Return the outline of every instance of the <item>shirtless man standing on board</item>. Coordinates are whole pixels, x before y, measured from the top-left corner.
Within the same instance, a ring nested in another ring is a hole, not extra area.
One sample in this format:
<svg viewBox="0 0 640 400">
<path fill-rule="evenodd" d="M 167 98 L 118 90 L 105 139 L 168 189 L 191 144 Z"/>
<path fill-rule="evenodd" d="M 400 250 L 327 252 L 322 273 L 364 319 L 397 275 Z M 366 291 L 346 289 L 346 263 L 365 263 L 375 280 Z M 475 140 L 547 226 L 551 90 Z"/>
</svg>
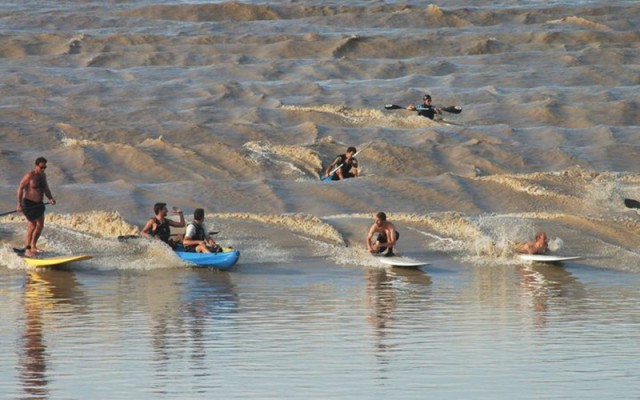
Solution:
<svg viewBox="0 0 640 400">
<path fill-rule="evenodd" d="M 388 221 L 385 212 L 377 212 L 375 221 L 370 228 L 367 236 L 366 243 L 368 251 L 373 254 L 379 254 L 383 253 L 388 249 L 385 256 L 389 257 L 394 255 L 393 248 L 399 238 L 399 234 L 392 223 Z M 372 243 L 373 236 L 377 233 L 376 241 Z"/>
<path fill-rule="evenodd" d="M 45 195 L 48 199 L 49 204 L 54 205 L 56 204 L 48 185 L 45 170 L 47 167 L 47 160 L 43 157 L 38 157 L 35 161 L 35 166 L 33 170 L 25 174 L 19 184 L 17 192 L 17 212 L 23 212 L 28 221 L 27 231 L 25 237 L 25 255 L 32 257 L 38 253 L 37 243 L 44 225 L 44 218 L 45 206 L 43 200 Z"/>
</svg>

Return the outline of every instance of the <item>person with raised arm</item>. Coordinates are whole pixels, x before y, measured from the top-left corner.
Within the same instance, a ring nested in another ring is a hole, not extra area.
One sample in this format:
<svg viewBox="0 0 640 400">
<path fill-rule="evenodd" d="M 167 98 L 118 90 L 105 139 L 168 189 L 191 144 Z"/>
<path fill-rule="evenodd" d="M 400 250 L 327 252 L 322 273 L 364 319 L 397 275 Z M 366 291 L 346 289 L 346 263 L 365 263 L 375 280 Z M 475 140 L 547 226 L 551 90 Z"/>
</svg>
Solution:
<svg viewBox="0 0 640 400">
<path fill-rule="evenodd" d="M 183 211 L 176 207 L 173 207 L 173 213 L 179 215 L 181 221 L 177 222 L 167 218 L 168 212 L 169 212 L 166 203 L 159 202 L 154 205 L 154 212 L 155 216 L 149 219 L 141 231 L 141 235 L 144 237 L 160 240 L 167 244 L 173 249 L 175 249 L 178 243 L 171 236 L 171 232 L 170 227 L 185 227 L 185 221 Z"/>
</svg>

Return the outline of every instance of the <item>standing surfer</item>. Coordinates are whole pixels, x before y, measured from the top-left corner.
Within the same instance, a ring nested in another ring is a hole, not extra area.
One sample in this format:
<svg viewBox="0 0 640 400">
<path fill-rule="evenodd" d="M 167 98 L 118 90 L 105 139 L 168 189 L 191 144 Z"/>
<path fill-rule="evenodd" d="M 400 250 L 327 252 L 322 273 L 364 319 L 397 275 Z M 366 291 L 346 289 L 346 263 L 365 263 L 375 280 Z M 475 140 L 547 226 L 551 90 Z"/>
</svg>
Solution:
<svg viewBox="0 0 640 400">
<path fill-rule="evenodd" d="M 45 205 L 43 201 L 45 195 L 48 199 L 49 204 L 55 205 L 56 203 L 48 185 L 45 171 L 47 167 L 47 160 L 43 157 L 38 157 L 35 161 L 35 166 L 33 170 L 26 173 L 20 182 L 17 192 L 17 212 L 23 212 L 28 221 L 27 231 L 25 237 L 25 255 L 32 257 L 38 253 L 37 242 L 43 229 L 44 222 Z"/>
</svg>

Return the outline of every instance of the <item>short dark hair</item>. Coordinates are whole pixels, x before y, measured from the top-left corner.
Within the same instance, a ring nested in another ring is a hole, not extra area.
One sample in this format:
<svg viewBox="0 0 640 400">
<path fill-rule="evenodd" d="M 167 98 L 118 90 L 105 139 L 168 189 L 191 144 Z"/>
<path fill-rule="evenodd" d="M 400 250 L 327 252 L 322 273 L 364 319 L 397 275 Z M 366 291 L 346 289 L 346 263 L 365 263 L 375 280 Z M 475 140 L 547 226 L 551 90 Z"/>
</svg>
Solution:
<svg viewBox="0 0 640 400">
<path fill-rule="evenodd" d="M 161 210 L 165 208 L 167 204 L 162 202 L 159 202 L 154 204 L 154 213 L 157 215 Z"/>
<path fill-rule="evenodd" d="M 381 219 L 382 221 L 386 221 L 387 216 L 386 215 L 384 212 L 381 211 L 376 214 L 376 217 Z"/>
<path fill-rule="evenodd" d="M 203 208 L 196 208 L 193 215 L 195 220 L 196 219 L 199 220 L 203 220 L 204 218 L 205 213 Z"/>
<path fill-rule="evenodd" d="M 47 159 L 43 157 L 38 157 L 35 161 L 35 165 L 39 165 L 41 163 L 47 163 Z"/>
<path fill-rule="evenodd" d="M 432 100 L 431 96 L 428 94 L 426 94 L 423 96 L 423 100 Z"/>
<path fill-rule="evenodd" d="M 356 153 L 357 151 L 355 147 L 351 146 L 349 147 L 348 147 L 346 152 L 349 153 Z"/>
</svg>

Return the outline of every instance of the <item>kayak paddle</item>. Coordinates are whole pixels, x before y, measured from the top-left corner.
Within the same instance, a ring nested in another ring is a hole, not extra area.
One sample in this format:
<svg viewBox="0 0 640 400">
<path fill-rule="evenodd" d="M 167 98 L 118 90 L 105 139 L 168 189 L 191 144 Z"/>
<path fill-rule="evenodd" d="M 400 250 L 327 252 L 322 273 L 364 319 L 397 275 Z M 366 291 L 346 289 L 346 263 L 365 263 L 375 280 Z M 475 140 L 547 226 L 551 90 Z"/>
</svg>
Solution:
<svg viewBox="0 0 640 400">
<path fill-rule="evenodd" d="M 450 106 L 441 108 L 442 111 L 455 114 L 458 114 L 462 112 L 462 106 L 453 105 L 455 106 Z M 383 107 L 388 110 L 406 109 L 406 107 L 393 104 L 388 104 Z"/>
<path fill-rule="evenodd" d="M 48 205 L 48 203 L 41 203 L 43 204 L 38 204 L 28 207 L 24 207 L 23 210 L 26 210 L 38 207 L 41 205 Z M 19 212 L 17 209 L 16 210 L 0 213 L 0 217 L 3 216 Z"/>
</svg>

